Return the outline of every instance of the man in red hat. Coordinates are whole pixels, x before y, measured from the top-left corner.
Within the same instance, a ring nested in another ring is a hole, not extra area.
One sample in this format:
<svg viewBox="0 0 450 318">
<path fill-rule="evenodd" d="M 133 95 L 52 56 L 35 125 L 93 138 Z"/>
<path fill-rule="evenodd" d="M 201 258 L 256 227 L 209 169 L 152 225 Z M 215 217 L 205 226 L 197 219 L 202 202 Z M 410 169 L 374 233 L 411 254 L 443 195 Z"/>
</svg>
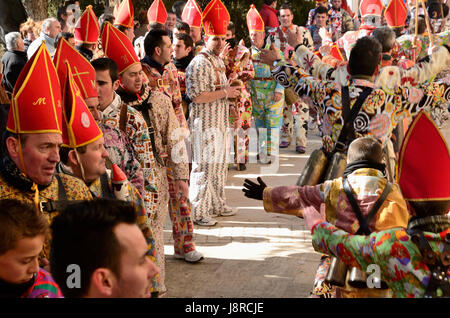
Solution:
<svg viewBox="0 0 450 318">
<path fill-rule="evenodd" d="M 100 32 L 99 24 L 96 16 L 90 4 L 85 10 L 78 21 L 75 29 L 74 33 L 76 44 L 75 48 L 89 61 L 92 60 L 99 36 Z"/>
<path fill-rule="evenodd" d="M 365 271 L 370 271 L 369 267 L 376 265 L 380 275 L 392 290 L 394 297 L 427 297 L 450 297 L 450 275 L 448 254 L 450 247 L 450 218 L 448 214 L 450 207 L 450 187 L 447 181 L 450 177 L 450 152 L 441 134 L 431 119 L 422 110 L 412 123 L 402 146 L 399 164 L 399 184 L 413 216 L 408 225 L 408 229 L 396 228 L 374 233 L 369 236 L 354 235 L 339 231 L 336 227 L 329 223 L 314 209 L 306 209 L 303 214 L 307 227 L 311 229 L 313 245 L 316 251 L 332 255 L 339 258 L 349 266 L 356 266 Z"/>
<path fill-rule="evenodd" d="M 57 74 L 44 43 L 43 43 L 27 63 L 19 76 L 12 97 L 12 101 L 7 124 L 7 130 L 4 135 L 3 144 L 5 148 L 5 154 L 0 165 L 0 191 L 2 199 L 13 198 L 34 204 L 39 213 L 44 213 L 49 223 L 57 213 L 66 207 L 69 201 L 76 200 L 88 200 L 92 197 L 85 184 L 76 178 L 54 172 L 60 159 L 59 154 L 59 149 L 62 143 L 62 115 L 61 92 Z M 41 257 L 49 259 L 49 241 L 47 238 Z M 46 265 L 44 260 L 41 260 L 41 265 Z"/>
<path fill-rule="evenodd" d="M 64 81 L 67 71 L 65 63 L 69 61 L 73 76 L 83 98 L 95 120 L 99 122 L 99 126 L 105 138 L 105 147 L 109 154 L 108 166 L 112 163 L 116 164 L 127 174 L 128 178 L 142 194 L 144 190 L 144 181 L 142 169 L 128 140 L 126 133 L 115 127 L 100 122 L 101 117 L 98 111 L 99 100 L 98 95 L 94 68 L 79 52 L 69 45 L 64 39 L 58 45 L 54 60 L 60 80 Z M 60 84 L 63 86 L 64 82 Z"/>
<path fill-rule="evenodd" d="M 188 0 L 183 10 L 182 15 L 182 21 L 186 23 L 190 26 L 190 34 L 189 34 L 194 42 L 195 48 L 194 53 L 194 57 L 198 53 L 203 49 L 204 43 L 202 36 L 202 11 L 201 9 L 195 0 Z"/>
<path fill-rule="evenodd" d="M 63 102 L 64 106 L 63 111 L 64 122 L 63 141 L 63 146 L 60 151 L 61 157 L 61 162 L 58 170 L 62 173 L 74 176 L 84 181 L 94 198 L 100 198 L 119 199 L 133 203 L 139 213 L 138 224 L 145 236 L 149 249 L 148 255 L 155 261 L 155 242 L 152 230 L 149 223 L 142 198 L 138 190 L 131 183 L 126 180 L 121 182 L 122 191 L 116 192 L 113 182 L 118 173 L 126 178 L 124 174 L 117 165 L 113 164 L 113 176 L 106 168 L 105 163 L 109 156 L 106 150 L 103 134 L 89 110 L 82 97 L 81 92 L 77 85 L 72 75 L 70 64 L 66 61 L 66 77 L 63 83 Z M 151 292 L 158 292 L 158 277 L 156 276 L 152 282 Z M 118 193 L 122 194 L 118 197 Z"/>
<path fill-rule="evenodd" d="M 173 168 L 175 183 L 174 193 L 182 192 L 182 197 L 187 197 L 188 186 L 186 182 L 189 178 L 187 164 L 187 152 L 183 138 L 179 132 L 179 125 L 170 98 L 157 90 L 152 90 L 148 84 L 143 82 L 144 74 L 140 63 L 131 43 L 124 34 L 118 31 L 107 24 L 102 36 L 102 43 L 106 56 L 115 61 L 118 67 L 120 86 L 117 92 L 123 103 L 120 114 L 119 123 L 126 123 L 128 116 L 132 116 L 124 106 L 130 106 L 145 118 L 147 132 L 146 136 L 150 136 L 150 144 L 147 144 L 148 149 L 143 149 L 147 154 L 151 148 L 151 154 L 144 160 L 151 160 L 151 166 L 145 166 L 156 170 L 154 182 L 158 192 L 157 211 L 152 213 L 152 225 L 155 233 L 156 243 L 157 264 L 161 271 L 161 293 L 165 293 L 164 277 L 165 273 L 164 266 L 165 259 L 164 253 L 163 227 L 168 213 L 169 191 L 169 185 L 166 170 L 166 165 Z M 178 135 L 178 139 L 172 137 Z"/>
<path fill-rule="evenodd" d="M 123 0 L 118 7 L 115 8 L 114 13 L 114 26 L 128 37 L 132 43 L 135 37 L 134 30 L 134 12 L 133 5 L 131 0 Z"/>
<path fill-rule="evenodd" d="M 193 158 L 189 192 L 195 224 L 202 226 L 213 226 L 218 222 L 210 216 L 223 216 L 234 215 L 236 212 L 226 204 L 225 191 L 225 184 L 227 173 L 227 139 L 226 132 L 229 125 L 229 98 L 236 98 L 240 92 L 238 86 L 229 86 L 225 72 L 225 66 L 219 55 L 224 48 L 227 29 L 230 18 L 228 11 L 220 0 L 213 0 L 208 4 L 203 13 L 202 21 L 206 36 L 206 46 L 191 62 L 186 71 L 187 94 L 192 102 L 190 106 L 190 129 L 192 133 Z"/>
</svg>

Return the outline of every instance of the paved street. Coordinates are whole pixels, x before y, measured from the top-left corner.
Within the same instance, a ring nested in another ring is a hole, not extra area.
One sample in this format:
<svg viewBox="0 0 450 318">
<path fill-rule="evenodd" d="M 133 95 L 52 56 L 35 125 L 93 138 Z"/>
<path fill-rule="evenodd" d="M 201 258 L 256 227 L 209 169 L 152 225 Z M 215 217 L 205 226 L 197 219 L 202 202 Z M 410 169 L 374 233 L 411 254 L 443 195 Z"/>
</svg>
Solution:
<svg viewBox="0 0 450 318">
<path fill-rule="evenodd" d="M 198 250 L 204 253 L 206 258 L 198 264 L 189 264 L 173 257 L 173 245 L 170 220 L 166 220 L 165 229 L 166 275 L 167 297 L 198 298 L 244 297 L 261 298 L 273 297 L 278 298 L 299 298 L 308 296 L 312 288 L 314 275 L 320 255 L 314 251 L 311 245 L 311 236 L 304 226 L 303 220 L 294 216 L 269 213 L 264 212 L 261 201 L 246 199 L 241 191 L 244 178 L 256 179 L 260 175 L 268 186 L 295 184 L 310 153 L 321 145 L 317 131 L 311 131 L 308 138 L 307 154 L 303 155 L 296 154 L 293 146 L 280 150 L 279 171 L 260 171 L 268 165 L 249 164 L 246 171 L 239 172 L 232 167 L 229 172 L 226 190 L 228 205 L 239 208 L 238 215 L 218 218 L 218 225 L 210 228 L 195 226 L 195 238 Z M 449 145 L 450 143 L 450 125 L 447 121 L 442 131 Z"/>
</svg>

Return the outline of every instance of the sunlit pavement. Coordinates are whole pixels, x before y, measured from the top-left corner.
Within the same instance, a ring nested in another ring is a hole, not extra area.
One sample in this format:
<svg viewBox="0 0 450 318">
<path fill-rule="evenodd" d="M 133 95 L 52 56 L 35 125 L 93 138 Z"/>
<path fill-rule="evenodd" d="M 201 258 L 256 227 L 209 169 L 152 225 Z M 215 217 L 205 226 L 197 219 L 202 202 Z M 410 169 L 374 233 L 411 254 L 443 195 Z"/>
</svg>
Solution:
<svg viewBox="0 0 450 318">
<path fill-rule="evenodd" d="M 218 224 L 213 227 L 203 227 L 195 226 L 195 239 L 198 250 L 205 254 L 205 259 L 195 265 L 173 258 L 173 244 L 170 220 L 168 218 L 165 225 L 166 283 L 168 290 L 167 297 L 212 297 L 216 298 L 227 297 L 259 297 L 292 298 L 307 297 L 311 290 L 315 273 L 320 255 L 314 251 L 311 245 L 311 235 L 305 227 L 302 219 L 289 215 L 266 213 L 262 206 L 262 202 L 246 198 L 241 190 L 245 178 L 255 179 L 260 175 L 268 186 L 294 185 L 308 157 L 313 150 L 320 147 L 320 139 L 317 131 L 309 131 L 307 153 L 303 155 L 297 154 L 293 145 L 286 149 L 280 149 L 279 169 L 274 171 L 268 170 L 269 165 L 249 164 L 246 171 L 236 171 L 233 165 L 229 171 L 226 190 L 228 205 L 239 208 L 236 216 L 217 218 Z M 450 145 L 450 125 L 447 121 L 441 131 Z"/>
</svg>

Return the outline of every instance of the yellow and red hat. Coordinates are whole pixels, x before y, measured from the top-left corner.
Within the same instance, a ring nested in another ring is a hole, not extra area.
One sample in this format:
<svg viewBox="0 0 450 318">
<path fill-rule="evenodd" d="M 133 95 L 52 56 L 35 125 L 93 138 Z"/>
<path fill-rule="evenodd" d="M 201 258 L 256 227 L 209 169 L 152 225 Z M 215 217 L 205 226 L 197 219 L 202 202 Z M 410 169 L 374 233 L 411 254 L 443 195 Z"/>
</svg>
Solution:
<svg viewBox="0 0 450 318">
<path fill-rule="evenodd" d="M 182 21 L 188 24 L 192 29 L 192 27 L 201 28 L 202 24 L 202 11 L 201 9 L 195 0 L 188 0 L 188 1 L 185 6 L 182 13 Z"/>
<path fill-rule="evenodd" d="M 202 18 L 202 22 L 206 37 L 207 36 L 226 36 L 227 29 L 230 20 L 230 16 L 228 10 L 220 0 L 212 0 L 206 7 L 203 12 Z"/>
<path fill-rule="evenodd" d="M 65 85 L 66 73 L 67 70 L 65 62 L 70 60 L 71 71 L 75 81 L 85 99 L 98 96 L 97 90 L 95 69 L 88 60 L 73 47 L 62 37 L 59 42 L 53 59 L 59 78 L 62 87 Z"/>
<path fill-rule="evenodd" d="M 77 41 L 90 44 L 94 44 L 97 43 L 98 38 L 100 34 L 100 29 L 99 25 L 98 20 L 93 10 L 91 5 L 88 5 L 83 13 L 77 22 L 74 32 L 74 36 Z"/>
<path fill-rule="evenodd" d="M 386 21 L 387 25 L 391 27 L 400 27 L 405 25 L 405 22 L 407 18 L 408 12 L 408 10 L 405 3 L 401 0 L 391 0 L 386 7 L 384 14 Z"/>
<path fill-rule="evenodd" d="M 63 91 L 63 115 L 64 119 L 63 124 L 63 146 L 73 148 L 84 146 L 93 142 L 103 136 L 101 131 L 84 101 L 82 94 L 75 81 L 72 74 L 71 67 L 68 61 L 65 61 L 66 69 L 66 76 Z"/>
<path fill-rule="evenodd" d="M 250 9 L 248 12 L 246 17 L 248 30 L 251 31 L 259 31 L 264 32 L 265 28 L 264 22 L 260 14 L 253 4 L 251 4 Z"/>
<path fill-rule="evenodd" d="M 57 133 L 62 134 L 62 124 L 61 91 L 57 73 L 49 53 L 44 42 L 26 64 L 19 75 L 13 91 L 11 104 L 6 129 L 11 132 L 17 134 L 30 133 Z"/>
<path fill-rule="evenodd" d="M 360 4 L 360 9 L 361 17 L 370 16 L 379 16 L 381 17 L 384 6 L 381 0 L 362 0 Z"/>
<path fill-rule="evenodd" d="M 140 63 L 133 46 L 131 42 L 127 36 L 123 33 L 117 29 L 112 26 L 109 22 L 106 22 L 102 35 L 102 46 L 105 56 L 111 59 L 117 64 L 119 75 L 125 71 L 130 67 L 135 64 Z"/>
<path fill-rule="evenodd" d="M 132 0 L 123 0 L 119 6 L 115 8 L 114 12 L 115 22 L 114 20 L 114 25 L 121 25 L 128 28 L 133 28 L 134 26 L 134 12 L 133 5 L 131 1 Z"/>
<path fill-rule="evenodd" d="M 346 61 L 343 54 L 342 54 L 341 50 L 336 42 L 331 45 L 331 50 L 329 54 L 330 55 L 336 59 L 340 61 Z"/>
<path fill-rule="evenodd" d="M 433 121 L 423 109 L 413 121 L 409 127 L 400 150 L 397 179 L 404 197 L 406 200 L 415 201 L 450 200 L 450 150 L 439 130 Z"/>
<path fill-rule="evenodd" d="M 167 19 L 168 14 L 164 4 L 161 0 L 154 0 L 147 12 L 148 23 L 155 23 L 153 22 L 159 23 L 164 25 Z"/>
</svg>

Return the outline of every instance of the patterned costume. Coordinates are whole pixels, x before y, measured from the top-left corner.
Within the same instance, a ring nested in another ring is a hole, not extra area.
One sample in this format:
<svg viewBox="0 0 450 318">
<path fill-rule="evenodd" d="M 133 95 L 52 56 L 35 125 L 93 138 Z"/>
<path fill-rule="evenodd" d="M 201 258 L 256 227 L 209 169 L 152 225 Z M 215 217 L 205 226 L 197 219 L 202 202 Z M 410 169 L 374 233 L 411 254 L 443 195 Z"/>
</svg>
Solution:
<svg viewBox="0 0 450 318">
<path fill-rule="evenodd" d="M 254 77 L 254 71 L 249 51 L 245 46 L 237 45 L 234 49 L 230 50 L 226 59 L 226 72 L 228 79 L 232 73 L 237 74 L 237 77 L 232 78 L 239 80 L 244 84 L 240 94 L 236 99 L 235 105 L 229 105 L 235 107 L 239 115 L 239 118 L 230 117 L 230 123 L 235 129 L 234 147 L 235 151 L 235 163 L 240 164 L 246 164 L 248 161 L 248 157 L 249 141 L 248 130 L 251 126 L 252 110 L 252 103 L 250 94 L 245 84 Z"/>
<path fill-rule="evenodd" d="M 169 121 L 173 112 L 177 118 L 179 126 L 175 128 L 170 127 L 167 136 L 163 136 L 163 144 L 170 144 L 165 138 L 174 138 L 171 131 L 176 131 L 178 138 L 174 140 L 183 140 L 187 142 L 189 135 L 189 130 L 182 106 L 182 99 L 177 69 L 172 62 L 162 66 L 152 58 L 146 55 L 142 61 L 143 69 L 147 76 L 152 90 L 158 91 L 169 97 L 173 108 L 169 115 Z M 195 245 L 193 241 L 193 223 L 191 219 L 191 207 L 189 203 L 181 198 L 175 191 L 175 181 L 183 179 L 187 181 L 189 180 L 188 171 L 183 171 L 183 178 L 180 178 L 180 173 L 174 174 L 174 169 L 179 169 L 178 165 L 184 169 L 188 169 L 187 162 L 187 157 L 182 163 L 175 163 L 171 160 L 166 170 L 170 196 L 169 201 L 169 215 L 173 226 L 172 231 L 174 242 L 174 252 L 179 255 L 183 255 L 195 250 Z M 171 150 L 166 154 L 171 158 Z"/>
<path fill-rule="evenodd" d="M 281 144 L 290 144 L 292 134 L 295 134 L 296 147 L 300 147 L 305 148 L 307 143 L 307 125 L 309 118 L 309 107 L 291 92 L 285 91 L 285 102 L 283 112 L 283 124 L 281 130 Z M 270 47 L 271 42 L 272 43 L 283 52 L 285 60 L 290 61 L 294 50 L 294 49 L 287 44 L 286 33 L 287 31 L 285 27 L 280 26 L 268 31 L 267 43 Z M 298 28 L 302 34 L 303 44 L 309 48 L 312 52 L 314 50 L 313 41 L 309 32 L 305 27 L 300 27 L 292 24 L 289 28 L 291 30 Z"/>
<path fill-rule="evenodd" d="M 337 9 L 331 8 L 330 9 L 328 13 L 329 14 L 329 18 L 328 22 L 332 28 L 335 33 L 337 34 L 337 38 L 341 37 L 342 35 L 348 31 L 353 31 L 354 29 L 353 21 L 350 15 L 347 11 L 342 8 Z"/>
</svg>

